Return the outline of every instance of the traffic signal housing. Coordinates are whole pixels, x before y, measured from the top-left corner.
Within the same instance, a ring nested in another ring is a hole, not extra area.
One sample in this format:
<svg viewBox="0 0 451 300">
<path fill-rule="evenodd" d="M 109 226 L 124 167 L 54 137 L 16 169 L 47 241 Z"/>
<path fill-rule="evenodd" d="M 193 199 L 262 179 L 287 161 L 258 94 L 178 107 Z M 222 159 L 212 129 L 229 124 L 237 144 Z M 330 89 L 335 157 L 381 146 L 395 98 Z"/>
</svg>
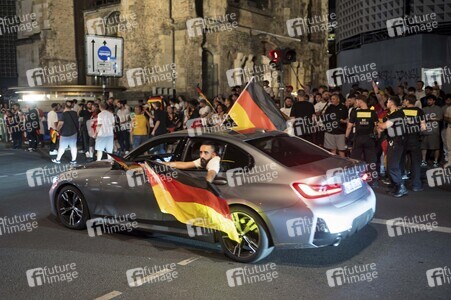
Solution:
<svg viewBox="0 0 451 300">
<path fill-rule="evenodd" d="M 290 48 L 287 48 L 283 50 L 283 58 L 282 63 L 285 64 L 290 64 L 296 61 L 296 52 L 295 50 Z"/>
<path fill-rule="evenodd" d="M 278 48 L 274 50 L 270 50 L 268 56 L 270 59 L 270 65 L 271 65 L 276 69 L 280 69 L 282 65 L 283 55 L 283 50 Z"/>
<path fill-rule="evenodd" d="M 296 61 L 296 52 L 294 49 L 288 48 L 280 49 L 282 48 L 276 48 L 278 49 L 270 50 L 268 56 L 270 59 L 270 65 L 272 65 L 275 69 L 279 70 L 281 69 L 283 64 L 290 64 Z"/>
</svg>

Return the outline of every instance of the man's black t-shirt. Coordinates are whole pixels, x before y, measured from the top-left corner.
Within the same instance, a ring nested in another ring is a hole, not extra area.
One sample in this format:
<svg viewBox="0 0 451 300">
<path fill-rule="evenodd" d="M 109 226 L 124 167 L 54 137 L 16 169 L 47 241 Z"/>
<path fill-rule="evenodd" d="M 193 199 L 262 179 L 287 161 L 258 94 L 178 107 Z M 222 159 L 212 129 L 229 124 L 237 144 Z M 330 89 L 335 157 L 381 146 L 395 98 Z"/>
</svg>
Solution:
<svg viewBox="0 0 451 300">
<path fill-rule="evenodd" d="M 403 108 L 402 110 L 405 115 L 405 122 L 407 133 L 408 134 L 415 135 L 419 135 L 421 132 L 421 121 L 424 120 L 425 116 L 423 110 L 417 107 L 406 107 L 408 108 Z"/>
<path fill-rule="evenodd" d="M 388 128 L 387 127 L 387 131 L 388 139 L 396 139 L 401 138 L 406 135 L 405 128 L 406 130 L 404 123 L 405 114 L 404 114 L 403 110 L 400 109 L 388 114 L 383 120 L 385 123 L 388 119 L 389 120 L 394 124 Z"/>
<path fill-rule="evenodd" d="M 79 125 L 77 113 L 74 111 L 64 111 L 62 115 L 62 120 L 64 123 L 60 131 L 61 136 L 71 136 L 77 133 Z"/>
<path fill-rule="evenodd" d="M 80 111 L 79 115 L 83 120 L 82 119 L 82 124 L 80 125 L 85 126 L 86 126 L 86 122 L 91 119 L 92 113 L 88 110 L 85 109 Z"/>
<path fill-rule="evenodd" d="M 306 119 L 305 118 L 311 119 L 313 114 L 315 114 L 315 112 L 313 104 L 307 101 L 299 101 L 295 103 L 294 103 L 291 110 L 290 117 Z"/>
<path fill-rule="evenodd" d="M 154 111 L 154 123 L 155 125 L 157 121 L 160 121 L 160 123 L 158 127 L 155 132 L 155 136 L 161 135 L 167 133 L 167 118 L 168 120 L 167 114 L 166 112 L 159 109 L 158 109 Z"/>
<path fill-rule="evenodd" d="M 346 123 L 341 123 L 340 120 L 348 118 L 348 109 L 342 104 L 334 105 L 330 104 L 326 110 L 323 117 L 327 132 L 331 134 L 345 134 L 346 130 Z"/>
<path fill-rule="evenodd" d="M 356 135 L 369 135 L 374 133 L 374 129 L 375 125 L 378 121 L 378 119 L 377 114 L 373 111 L 375 110 L 367 109 L 362 109 L 356 110 L 354 109 L 351 113 L 350 115 L 349 122 L 354 124 L 356 129 Z"/>
<path fill-rule="evenodd" d="M 27 123 L 26 128 L 27 132 L 32 132 L 32 131 L 40 129 L 39 118 L 39 113 L 37 109 L 32 109 L 25 115 L 26 123 Z"/>
<path fill-rule="evenodd" d="M 196 118 L 200 118 L 200 115 L 199 110 L 197 107 L 192 113 L 190 117 L 189 116 L 189 120 L 196 119 Z"/>
</svg>

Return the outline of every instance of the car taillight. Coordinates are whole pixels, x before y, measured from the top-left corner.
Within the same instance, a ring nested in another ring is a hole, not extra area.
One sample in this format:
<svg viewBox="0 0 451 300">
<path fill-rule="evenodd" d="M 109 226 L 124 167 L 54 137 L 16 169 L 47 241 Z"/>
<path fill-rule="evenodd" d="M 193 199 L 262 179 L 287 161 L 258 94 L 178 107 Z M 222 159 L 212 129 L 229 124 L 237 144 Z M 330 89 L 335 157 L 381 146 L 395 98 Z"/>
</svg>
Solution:
<svg viewBox="0 0 451 300">
<path fill-rule="evenodd" d="M 327 184 L 321 185 L 309 184 L 299 183 L 295 183 L 292 185 L 295 190 L 304 197 L 310 199 L 312 199 L 324 197 L 340 193 L 342 192 L 342 188 L 341 185 L 335 184 Z"/>
</svg>

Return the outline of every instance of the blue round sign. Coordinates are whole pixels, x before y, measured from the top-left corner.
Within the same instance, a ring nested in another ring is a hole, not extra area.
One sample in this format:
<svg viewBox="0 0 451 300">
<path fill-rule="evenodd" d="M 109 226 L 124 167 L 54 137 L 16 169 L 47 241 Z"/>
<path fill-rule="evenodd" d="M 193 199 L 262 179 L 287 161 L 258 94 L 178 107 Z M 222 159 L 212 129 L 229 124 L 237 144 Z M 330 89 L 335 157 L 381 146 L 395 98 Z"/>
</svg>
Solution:
<svg viewBox="0 0 451 300">
<path fill-rule="evenodd" d="M 101 60 L 105 61 L 109 59 L 111 56 L 111 51 L 107 46 L 103 46 L 98 49 L 98 56 Z"/>
</svg>

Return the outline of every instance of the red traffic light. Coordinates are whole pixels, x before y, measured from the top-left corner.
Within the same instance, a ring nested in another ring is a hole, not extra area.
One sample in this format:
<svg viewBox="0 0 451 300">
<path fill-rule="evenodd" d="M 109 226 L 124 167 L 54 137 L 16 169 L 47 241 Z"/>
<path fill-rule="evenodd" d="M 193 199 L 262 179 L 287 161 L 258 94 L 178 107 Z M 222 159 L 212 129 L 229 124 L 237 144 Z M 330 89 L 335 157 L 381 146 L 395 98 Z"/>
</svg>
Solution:
<svg viewBox="0 0 451 300">
<path fill-rule="evenodd" d="M 282 50 L 278 49 L 274 49 L 276 50 L 270 50 L 268 56 L 271 60 L 272 62 L 277 64 L 277 63 L 281 62 L 283 54 Z"/>
</svg>

